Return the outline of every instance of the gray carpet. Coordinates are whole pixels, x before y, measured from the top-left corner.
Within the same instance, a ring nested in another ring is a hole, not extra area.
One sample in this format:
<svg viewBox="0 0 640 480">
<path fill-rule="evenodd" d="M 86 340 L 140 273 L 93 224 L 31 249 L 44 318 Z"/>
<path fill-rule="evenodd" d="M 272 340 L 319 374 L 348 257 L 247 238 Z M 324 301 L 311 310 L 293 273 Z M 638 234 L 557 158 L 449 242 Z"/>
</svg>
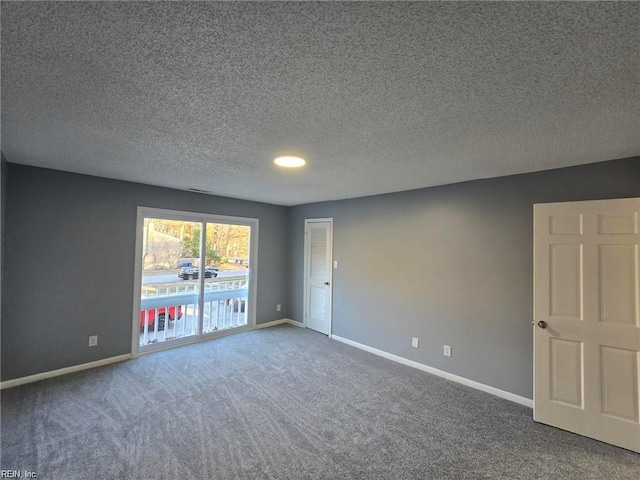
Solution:
<svg viewBox="0 0 640 480">
<path fill-rule="evenodd" d="M 134 360 L 2 391 L 1 468 L 34 470 L 40 479 L 490 479 L 640 479 L 640 455 L 533 422 L 528 408 L 392 362 L 328 339 L 320 334 L 288 325 L 234 335 L 200 344 L 146 356 Z"/>
</svg>

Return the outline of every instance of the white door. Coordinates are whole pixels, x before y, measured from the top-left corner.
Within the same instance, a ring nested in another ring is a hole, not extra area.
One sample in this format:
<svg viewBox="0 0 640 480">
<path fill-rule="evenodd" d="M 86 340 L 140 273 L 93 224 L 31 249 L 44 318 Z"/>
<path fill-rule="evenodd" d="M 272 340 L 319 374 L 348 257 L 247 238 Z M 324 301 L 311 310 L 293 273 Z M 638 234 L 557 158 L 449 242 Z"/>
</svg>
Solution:
<svg viewBox="0 0 640 480">
<path fill-rule="evenodd" d="M 332 219 L 306 219 L 305 224 L 305 281 L 304 308 L 305 326 L 324 334 L 329 335 L 331 331 L 331 324 L 332 238 Z"/>
<path fill-rule="evenodd" d="M 639 373 L 640 369 L 639 232 L 640 199 L 626 199 L 534 205 L 534 420 L 635 451 L 640 452 L 640 415 Z"/>
</svg>

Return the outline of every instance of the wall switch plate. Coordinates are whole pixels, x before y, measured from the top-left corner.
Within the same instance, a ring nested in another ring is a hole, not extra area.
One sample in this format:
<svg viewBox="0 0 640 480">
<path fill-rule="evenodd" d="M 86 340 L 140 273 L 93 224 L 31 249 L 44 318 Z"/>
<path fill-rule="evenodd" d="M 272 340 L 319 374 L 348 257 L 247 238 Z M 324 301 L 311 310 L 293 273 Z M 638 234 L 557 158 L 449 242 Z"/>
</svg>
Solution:
<svg viewBox="0 0 640 480">
<path fill-rule="evenodd" d="M 412 347 L 415 348 L 419 348 L 419 338 L 415 337 L 412 337 Z"/>
<path fill-rule="evenodd" d="M 94 335 L 89 337 L 89 347 L 96 346 L 97 346 L 98 342 L 98 336 L 96 335 Z"/>
<path fill-rule="evenodd" d="M 333 263 L 334 269 L 338 269 L 338 262 L 336 259 Z"/>
<path fill-rule="evenodd" d="M 276 309 L 279 313 L 281 310 L 281 304 L 277 304 Z"/>
<path fill-rule="evenodd" d="M 443 355 L 447 357 L 451 357 L 452 353 L 452 349 L 451 346 L 445 345 L 444 346 L 443 351 Z"/>
</svg>

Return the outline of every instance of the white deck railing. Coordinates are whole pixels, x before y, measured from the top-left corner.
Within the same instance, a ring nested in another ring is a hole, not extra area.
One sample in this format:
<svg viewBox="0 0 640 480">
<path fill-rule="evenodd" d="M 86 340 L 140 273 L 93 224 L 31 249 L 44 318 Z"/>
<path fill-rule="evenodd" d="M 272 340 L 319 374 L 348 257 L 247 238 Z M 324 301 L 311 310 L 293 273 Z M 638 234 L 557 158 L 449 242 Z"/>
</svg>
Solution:
<svg viewBox="0 0 640 480">
<path fill-rule="evenodd" d="M 198 335 L 198 311 L 199 283 L 165 287 L 154 292 L 145 291 L 140 306 L 140 346 L 184 337 Z M 204 284 L 203 334 L 246 325 L 248 323 L 247 310 L 248 285 L 246 277 L 241 279 L 217 279 Z"/>
</svg>

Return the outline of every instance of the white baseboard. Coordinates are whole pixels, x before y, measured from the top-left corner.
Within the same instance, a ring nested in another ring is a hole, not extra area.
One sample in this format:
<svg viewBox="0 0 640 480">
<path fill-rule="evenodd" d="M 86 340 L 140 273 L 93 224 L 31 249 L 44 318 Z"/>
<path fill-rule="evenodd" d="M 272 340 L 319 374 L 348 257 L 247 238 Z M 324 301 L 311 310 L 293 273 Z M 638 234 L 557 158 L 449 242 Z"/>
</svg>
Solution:
<svg viewBox="0 0 640 480">
<path fill-rule="evenodd" d="M 288 318 L 284 320 L 286 320 L 286 323 L 299 327 L 304 328 L 306 328 L 306 325 L 302 322 L 296 321 Z"/>
<path fill-rule="evenodd" d="M 286 323 L 287 319 L 283 318 L 284 319 L 280 319 L 264 323 L 256 324 L 254 328 L 257 329 L 266 328 Z"/>
<path fill-rule="evenodd" d="M 55 370 L 32 375 L 30 376 L 0 382 L 0 390 L 34 382 L 67 374 L 84 370 L 98 367 L 127 360 L 131 358 L 131 354 L 125 354 L 96 361 Z"/>
<path fill-rule="evenodd" d="M 468 379 L 460 376 L 443 371 L 397 355 L 393 354 L 335 335 L 333 335 L 332 339 L 363 350 L 385 358 L 426 372 L 485 392 L 514 402 L 528 407 L 533 409 L 533 400 Z"/>
<path fill-rule="evenodd" d="M 255 325 L 254 329 L 266 328 L 282 324 L 289 324 L 304 328 L 306 326 L 301 322 L 296 321 L 288 318 L 283 318 L 276 320 L 272 321 Z"/>
</svg>

